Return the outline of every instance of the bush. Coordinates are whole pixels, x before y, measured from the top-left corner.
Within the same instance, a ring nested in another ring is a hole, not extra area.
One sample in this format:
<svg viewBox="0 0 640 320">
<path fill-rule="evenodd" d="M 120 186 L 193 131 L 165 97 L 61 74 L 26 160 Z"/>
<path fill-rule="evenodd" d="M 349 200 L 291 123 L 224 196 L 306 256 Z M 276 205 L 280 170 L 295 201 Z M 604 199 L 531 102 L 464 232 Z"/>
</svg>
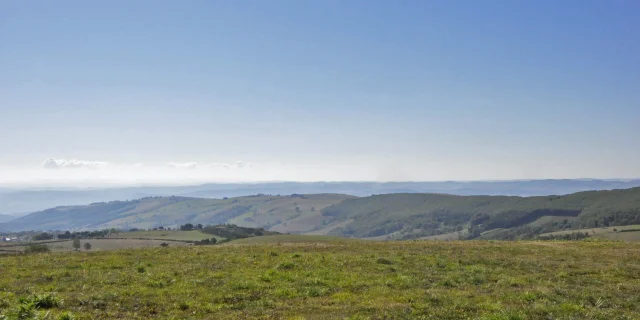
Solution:
<svg viewBox="0 0 640 320">
<path fill-rule="evenodd" d="M 277 267 L 278 270 L 291 270 L 295 268 L 295 264 L 291 262 L 284 262 L 280 264 Z"/>
<path fill-rule="evenodd" d="M 34 236 L 33 237 L 32 239 L 35 241 L 48 240 L 50 240 L 54 238 L 54 235 L 46 232 L 42 233 L 41 233 Z"/>
<path fill-rule="evenodd" d="M 378 258 L 376 262 L 379 264 L 382 264 L 389 265 L 393 264 L 393 261 L 389 260 L 385 258 L 379 257 L 381 258 Z"/>
<path fill-rule="evenodd" d="M 184 311 L 188 310 L 190 306 L 189 305 L 189 304 L 185 302 L 181 302 L 178 306 L 179 309 L 183 311 Z"/>
<path fill-rule="evenodd" d="M 48 246 L 41 244 L 30 244 L 32 245 L 28 245 L 24 251 L 26 253 L 45 253 L 50 252 L 50 248 Z"/>
<path fill-rule="evenodd" d="M 21 304 L 30 304 L 37 309 L 48 309 L 57 307 L 62 305 L 62 301 L 56 297 L 54 293 L 47 293 L 39 295 L 33 295 L 28 298 L 24 299 L 20 299 Z"/>
</svg>

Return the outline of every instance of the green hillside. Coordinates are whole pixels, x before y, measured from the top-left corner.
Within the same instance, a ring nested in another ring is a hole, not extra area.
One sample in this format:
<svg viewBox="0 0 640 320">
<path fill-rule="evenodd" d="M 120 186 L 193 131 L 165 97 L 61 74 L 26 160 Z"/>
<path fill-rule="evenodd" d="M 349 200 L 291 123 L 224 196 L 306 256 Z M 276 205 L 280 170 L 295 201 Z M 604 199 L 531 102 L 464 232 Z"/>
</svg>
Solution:
<svg viewBox="0 0 640 320">
<path fill-rule="evenodd" d="M 328 206 L 353 197 L 344 195 L 330 194 L 320 194 L 316 195 L 297 195 L 279 196 L 261 195 L 224 199 L 208 199 L 181 197 L 152 197 L 128 201 L 115 201 L 104 203 L 95 203 L 84 206 L 75 206 L 59 207 L 33 213 L 0 225 L 1 230 L 60 230 L 85 228 L 89 229 L 117 228 L 124 229 L 133 228 L 174 227 L 187 223 L 200 223 L 205 225 L 234 224 L 250 227 L 261 227 L 280 232 L 303 232 L 316 228 L 314 217 L 321 217 L 321 210 Z"/>
<path fill-rule="evenodd" d="M 229 242 L 229 244 L 255 244 L 278 243 L 298 243 L 302 242 L 311 243 L 329 243 L 338 244 L 342 242 L 349 241 L 358 241 L 357 239 L 338 237 L 333 236 L 311 235 L 269 235 L 240 239 Z"/>
<path fill-rule="evenodd" d="M 369 237 L 376 238 L 410 239 L 466 231 L 465 238 L 512 239 L 523 237 L 531 237 L 541 233 L 576 228 L 622 225 L 640 223 L 640 188 L 619 190 L 582 192 L 564 196 L 526 197 L 486 196 L 461 196 L 434 194 L 391 194 L 352 199 L 326 208 L 322 213 L 324 224 L 330 228 L 329 234 L 365 238 Z M 496 229 L 505 229 L 500 232 L 482 233 Z M 340 227 L 331 229 L 334 224 Z"/>
<path fill-rule="evenodd" d="M 350 196 L 333 194 L 302 195 L 296 194 L 284 196 L 259 195 L 216 200 L 210 199 L 179 197 L 155 197 L 129 201 L 117 201 L 80 206 L 60 207 L 34 213 L 0 225 L 2 230 L 22 230 L 37 229 L 44 230 L 89 228 L 93 229 L 114 228 L 122 229 L 135 228 L 147 229 L 161 226 L 174 228 L 185 223 L 209 225 L 230 224 L 251 228 L 262 228 L 273 232 L 365 238 L 376 240 L 401 239 L 435 239 L 444 240 L 467 239 L 528 239 L 544 233 L 575 229 L 640 224 L 640 188 L 618 190 L 583 192 L 562 196 L 528 197 L 502 196 L 460 196 L 441 194 L 387 194 L 359 198 Z"/>
</svg>

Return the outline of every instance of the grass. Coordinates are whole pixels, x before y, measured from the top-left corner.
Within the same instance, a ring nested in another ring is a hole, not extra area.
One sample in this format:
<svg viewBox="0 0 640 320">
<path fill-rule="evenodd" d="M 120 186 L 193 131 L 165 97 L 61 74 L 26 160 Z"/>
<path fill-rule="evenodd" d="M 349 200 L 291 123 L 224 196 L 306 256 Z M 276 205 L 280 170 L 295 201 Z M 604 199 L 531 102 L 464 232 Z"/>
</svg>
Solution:
<svg viewBox="0 0 640 320">
<path fill-rule="evenodd" d="M 282 244 L 234 245 L 87 252 L 0 256 L 0 313 L 14 320 L 20 311 L 42 317 L 46 312 L 51 319 L 189 319 L 550 319 L 639 319 L 640 312 L 640 244 L 602 241 L 544 242 L 453 241 L 449 242 L 416 241 L 406 242 L 342 241 L 338 242 L 299 242 Z M 48 309 L 32 308 L 34 297 L 49 297 Z"/>
<path fill-rule="evenodd" d="M 255 244 L 278 243 L 285 243 L 308 242 L 329 242 L 336 243 L 348 241 L 357 241 L 359 240 L 346 238 L 332 236 L 312 235 L 271 235 L 269 236 L 254 237 L 248 238 L 240 239 L 230 242 L 230 244 Z"/>
<path fill-rule="evenodd" d="M 454 232 L 448 233 L 438 235 L 422 237 L 421 239 L 426 240 L 459 240 L 464 237 L 467 233 L 466 231 L 458 231 Z"/>
<path fill-rule="evenodd" d="M 562 222 L 566 221 L 571 222 L 577 220 L 577 217 L 563 216 L 544 216 L 532 222 L 527 224 L 527 226 L 536 227 L 542 226 L 549 223 L 556 222 Z"/>
<path fill-rule="evenodd" d="M 595 238 L 619 241 L 640 241 L 640 225 L 629 225 L 625 226 L 620 226 L 600 228 L 592 228 L 573 230 L 567 230 L 543 234 L 544 235 L 560 235 L 571 234 L 577 232 L 585 233 L 586 231 L 591 237 Z"/>
<path fill-rule="evenodd" d="M 168 243 L 170 247 L 181 247 L 188 246 L 191 244 L 179 241 L 163 240 L 150 240 L 128 239 L 81 239 L 81 247 L 80 251 L 86 251 L 83 247 L 85 243 L 91 243 L 91 251 L 118 250 L 123 249 L 146 248 L 160 247 L 161 243 Z M 46 245 L 51 251 L 58 252 L 66 252 L 77 251 L 73 247 L 73 240 L 67 240 L 65 241 L 57 241 L 37 245 Z M 7 253 L 16 253 L 25 251 L 31 245 L 28 243 L 24 243 L 23 245 L 11 247 L 0 247 L 0 254 Z"/>
<path fill-rule="evenodd" d="M 112 250 L 135 248 L 140 248 L 159 247 L 163 243 L 168 243 L 172 246 L 187 246 L 187 243 L 175 241 L 151 240 L 121 239 L 81 239 L 81 248 L 87 242 L 91 244 L 91 251 Z M 69 240 L 70 241 L 48 244 L 53 251 L 73 251 L 75 250 L 72 245 L 73 241 Z"/>
<path fill-rule="evenodd" d="M 117 233 L 110 236 L 112 238 L 143 238 L 154 239 L 167 240 L 190 241 L 198 241 L 211 238 L 215 236 L 207 234 L 201 232 L 196 230 L 190 231 L 168 230 L 155 230 L 151 231 L 144 231 L 122 232 Z"/>
</svg>

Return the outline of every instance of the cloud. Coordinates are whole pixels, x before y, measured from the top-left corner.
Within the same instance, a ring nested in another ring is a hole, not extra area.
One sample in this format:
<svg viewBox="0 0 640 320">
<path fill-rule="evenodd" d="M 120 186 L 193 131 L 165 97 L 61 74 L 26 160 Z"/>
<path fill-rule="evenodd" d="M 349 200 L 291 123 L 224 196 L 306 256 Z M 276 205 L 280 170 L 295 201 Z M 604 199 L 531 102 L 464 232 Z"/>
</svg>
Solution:
<svg viewBox="0 0 640 320">
<path fill-rule="evenodd" d="M 198 164 L 195 162 L 188 162 L 182 163 L 170 162 L 166 164 L 168 165 L 167 166 L 174 168 L 190 169 L 194 169 L 196 168 Z"/>
<path fill-rule="evenodd" d="M 240 169 L 251 166 L 249 165 L 251 164 L 241 161 L 237 161 L 234 163 L 214 163 L 207 165 L 212 168 L 232 169 Z"/>
<path fill-rule="evenodd" d="M 108 162 L 96 161 L 90 161 L 73 159 L 69 160 L 63 159 L 58 159 L 48 158 L 43 163 L 43 168 L 48 169 L 75 169 L 82 168 L 93 169 L 97 169 L 108 165 Z"/>
</svg>

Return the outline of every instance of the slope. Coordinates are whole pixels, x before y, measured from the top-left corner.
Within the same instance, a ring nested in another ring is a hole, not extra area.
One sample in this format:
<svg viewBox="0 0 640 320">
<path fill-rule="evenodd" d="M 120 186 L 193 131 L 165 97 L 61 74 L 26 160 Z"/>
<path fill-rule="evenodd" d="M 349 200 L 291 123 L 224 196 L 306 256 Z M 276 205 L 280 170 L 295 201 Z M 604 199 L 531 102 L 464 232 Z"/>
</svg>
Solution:
<svg viewBox="0 0 640 320">
<path fill-rule="evenodd" d="M 14 214 L 38 211 L 58 206 L 80 205 L 100 201 L 110 201 L 142 198 L 152 196 L 177 196 L 207 198 L 235 197 L 256 194 L 285 194 L 299 193 L 308 194 L 335 193 L 359 196 L 369 196 L 373 194 L 404 193 L 441 193 L 461 195 L 492 195 L 537 196 L 552 194 L 567 194 L 588 190 L 604 190 L 628 188 L 640 186 L 640 180 L 629 180 L 559 179 L 553 180 L 486 181 L 463 182 L 455 181 L 431 182 L 389 182 L 385 183 L 365 182 L 286 182 L 230 184 L 219 183 L 187 186 L 145 186 L 114 188 L 86 188 L 0 189 L 0 212 Z"/>
<path fill-rule="evenodd" d="M 304 232 L 316 226 L 305 222 L 308 217 L 319 216 L 322 208 L 354 197 L 335 194 L 322 194 L 320 195 L 301 195 L 279 196 L 259 195 L 225 199 L 208 199 L 181 197 L 151 197 L 128 201 L 116 201 L 79 206 L 58 207 L 30 214 L 0 225 L 0 229 L 13 231 L 26 230 L 98 229 L 107 228 L 151 228 L 159 226 L 174 227 L 185 223 L 218 224 L 231 223 L 251 227 L 273 228 L 277 232 L 288 232 L 286 222 L 295 222 L 296 231 Z"/>
<path fill-rule="evenodd" d="M 468 234 L 467 238 L 479 238 L 482 232 L 500 228 L 509 230 L 505 232 L 493 233 L 496 237 L 508 239 L 565 229 L 614 225 L 624 225 L 640 223 L 640 187 L 622 190 L 582 192 L 564 196 L 526 197 L 488 196 L 461 196 L 434 194 L 391 194 L 352 199 L 328 207 L 321 213 L 324 218 L 324 224 L 330 226 L 342 223 L 341 227 L 331 230 L 328 234 L 356 237 L 377 237 L 386 236 L 397 239 L 408 239 L 455 232 L 465 230 Z M 567 217 L 563 219 L 542 219 L 539 224 L 527 225 L 541 218 L 550 217 Z"/>
<path fill-rule="evenodd" d="M 0 214 L 0 223 L 7 222 L 16 218 L 17 217 L 6 215 Z"/>
</svg>

